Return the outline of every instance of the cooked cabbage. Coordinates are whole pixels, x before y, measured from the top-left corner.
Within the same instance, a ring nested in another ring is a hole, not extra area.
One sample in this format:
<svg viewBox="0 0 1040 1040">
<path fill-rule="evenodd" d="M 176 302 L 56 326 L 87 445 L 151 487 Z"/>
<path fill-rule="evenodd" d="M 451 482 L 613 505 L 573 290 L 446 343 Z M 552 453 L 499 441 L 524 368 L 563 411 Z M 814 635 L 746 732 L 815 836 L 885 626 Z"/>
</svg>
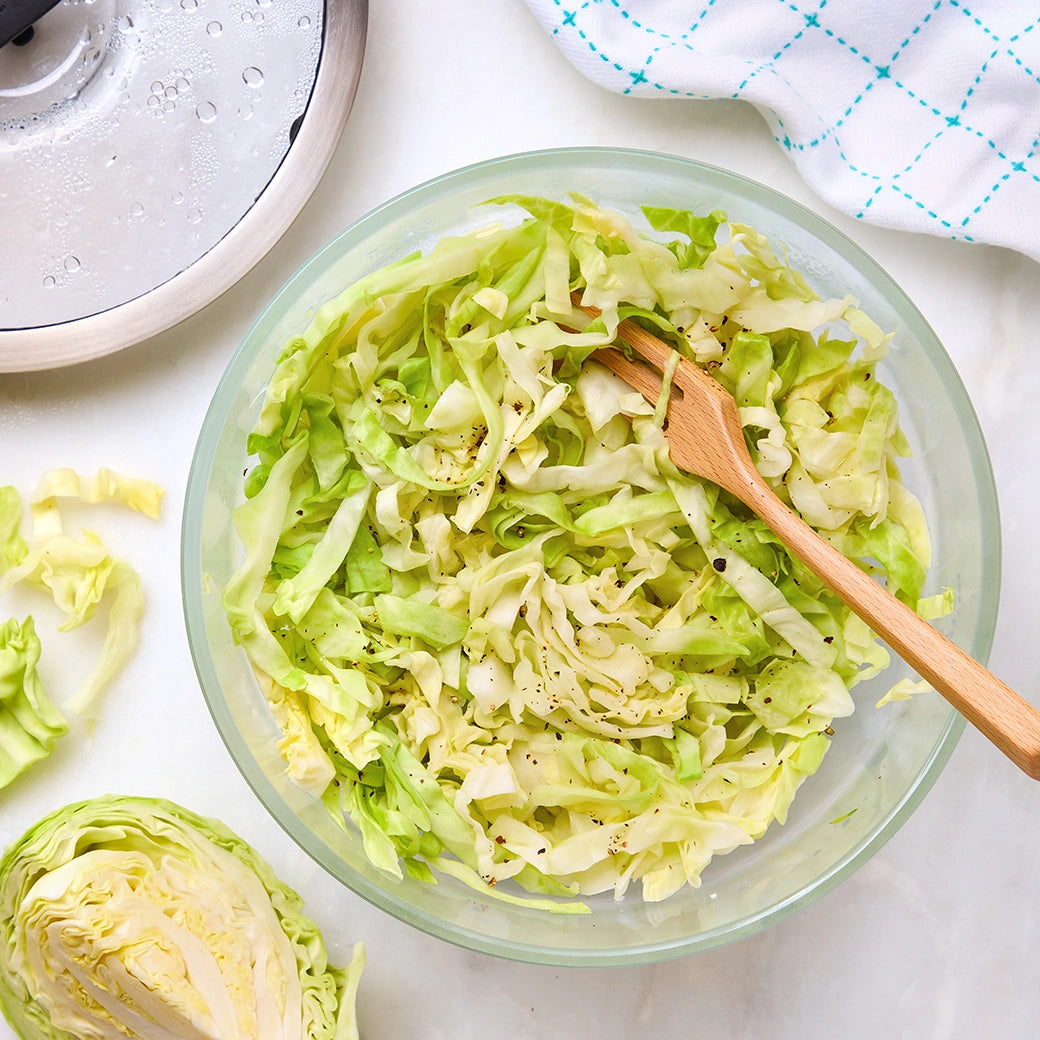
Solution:
<svg viewBox="0 0 1040 1040">
<path fill-rule="evenodd" d="M 739 501 L 672 465 L 658 410 L 590 359 L 626 316 L 645 323 L 687 357 L 709 368 L 736 397 L 752 456 L 773 487 L 838 548 L 871 568 L 912 606 L 921 598 L 930 545 L 921 508 L 899 479 L 898 457 L 906 451 L 893 394 L 875 376 L 888 339 L 850 298 L 823 300 L 749 227 L 679 210 L 648 209 L 646 230 L 576 195 L 572 204 L 524 196 L 496 200 L 524 219 L 453 237 L 367 277 L 321 308 L 305 331 L 285 344 L 248 445 L 257 458 L 235 517 L 244 559 L 223 594 L 229 620 L 272 705 L 289 774 L 357 826 L 370 859 L 389 872 L 431 879 L 441 870 L 504 895 L 509 879 L 533 894 L 624 893 L 634 880 L 652 901 L 699 880 L 712 856 L 753 841 L 786 816 L 797 787 L 820 765 L 836 720 L 854 710 L 849 688 L 885 667 L 889 656 L 868 631 Z M 593 322 L 570 302 L 574 290 L 602 316 Z"/>
</svg>

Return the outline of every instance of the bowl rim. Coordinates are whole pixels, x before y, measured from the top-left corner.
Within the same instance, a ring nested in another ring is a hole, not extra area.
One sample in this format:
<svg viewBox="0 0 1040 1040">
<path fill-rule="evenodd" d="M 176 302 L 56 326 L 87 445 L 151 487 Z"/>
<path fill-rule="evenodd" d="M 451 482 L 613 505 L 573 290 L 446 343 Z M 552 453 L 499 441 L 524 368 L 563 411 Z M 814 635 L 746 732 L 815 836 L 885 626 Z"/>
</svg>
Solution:
<svg viewBox="0 0 1040 1040">
<path fill-rule="evenodd" d="M 596 165 L 603 168 L 641 162 L 697 177 L 697 187 L 720 187 L 773 210 L 811 234 L 857 270 L 897 309 L 915 338 L 930 345 L 929 358 L 940 369 L 955 412 L 966 421 L 963 433 L 976 464 L 983 519 L 990 529 L 983 532 L 990 578 L 979 592 L 979 618 L 971 651 L 985 665 L 993 644 L 1000 590 L 1001 560 L 999 508 L 991 462 L 974 406 L 946 348 L 908 295 L 862 246 L 813 210 L 769 186 L 738 173 L 691 158 L 640 149 L 582 146 L 541 149 L 507 154 L 470 164 L 425 180 L 370 209 L 330 239 L 295 271 L 264 307 L 225 368 L 203 420 L 189 472 L 183 506 L 181 558 L 182 602 L 189 646 L 204 699 L 220 735 L 239 771 L 262 805 L 297 845 L 345 887 L 404 923 L 460 947 L 506 959 L 561 967 L 648 964 L 713 949 L 756 933 L 820 898 L 857 870 L 889 840 L 917 808 L 949 760 L 965 727 L 965 719 L 952 710 L 944 731 L 909 789 L 890 806 L 882 824 L 810 883 L 748 915 L 677 940 L 656 941 L 651 937 L 632 947 L 600 949 L 553 949 L 537 944 L 502 939 L 429 915 L 353 871 L 309 829 L 290 825 L 299 818 L 280 795 L 239 731 L 222 723 L 219 680 L 201 632 L 204 593 L 201 551 L 204 492 L 216 455 L 217 440 L 242 377 L 254 359 L 252 353 L 271 331 L 279 307 L 328 264 L 329 257 L 362 242 L 374 227 L 494 175 L 537 164 L 539 171 Z"/>
</svg>

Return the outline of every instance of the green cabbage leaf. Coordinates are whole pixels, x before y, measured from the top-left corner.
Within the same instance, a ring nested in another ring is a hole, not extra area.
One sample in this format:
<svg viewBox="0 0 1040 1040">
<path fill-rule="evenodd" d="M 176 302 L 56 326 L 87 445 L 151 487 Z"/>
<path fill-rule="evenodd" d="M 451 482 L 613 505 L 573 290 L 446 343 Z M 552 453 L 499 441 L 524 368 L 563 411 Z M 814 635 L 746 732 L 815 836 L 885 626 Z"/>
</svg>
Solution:
<svg viewBox="0 0 1040 1040">
<path fill-rule="evenodd" d="M 0 788 L 4 787 L 33 764 L 47 757 L 53 750 L 57 742 L 69 729 L 66 719 L 45 693 L 37 667 L 41 653 L 40 641 L 30 616 L 20 623 L 14 618 L 0 625 Z"/>
</svg>

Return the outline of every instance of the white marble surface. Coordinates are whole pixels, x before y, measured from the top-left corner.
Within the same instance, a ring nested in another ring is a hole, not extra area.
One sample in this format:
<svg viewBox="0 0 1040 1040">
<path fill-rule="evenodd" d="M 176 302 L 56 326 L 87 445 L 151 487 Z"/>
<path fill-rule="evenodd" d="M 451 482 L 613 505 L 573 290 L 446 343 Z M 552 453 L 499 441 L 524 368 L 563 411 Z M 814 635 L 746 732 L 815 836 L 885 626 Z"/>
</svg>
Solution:
<svg viewBox="0 0 1040 1040">
<path fill-rule="evenodd" d="M 639 101 L 609 94 L 581 79 L 555 50 L 520 0 L 373 0 L 367 58 L 354 111 L 330 170 L 301 216 L 268 257 L 223 298 L 167 334 L 108 358 L 59 371 L 0 376 L 0 480 L 28 493 L 45 467 L 69 465 L 87 473 L 102 465 L 157 480 L 168 489 L 161 521 L 91 513 L 88 520 L 140 570 L 149 599 L 138 653 L 104 700 L 94 733 L 71 742 L 0 798 L 0 845 L 11 841 L 44 812 L 75 799 L 109 791 L 160 794 L 228 822 L 268 857 L 284 879 L 301 891 L 340 960 L 353 939 L 364 938 L 369 955 L 358 1006 L 365 1040 L 675 1036 L 730 1038 L 1034 1038 L 1040 1021 L 1037 957 L 1040 946 L 1040 789 L 973 732 L 966 733 L 934 789 L 898 834 L 862 869 L 826 897 L 756 937 L 704 954 L 655 966 L 597 971 L 531 967 L 482 957 L 426 937 L 374 910 L 329 880 L 273 823 L 249 792 L 213 728 L 196 683 L 182 622 L 178 568 L 180 510 L 196 432 L 226 362 L 265 301 L 331 234 L 392 194 L 465 163 L 532 148 L 589 144 L 643 147 L 706 160 L 763 181 L 821 212 L 873 254 L 902 285 L 943 339 L 969 390 L 988 440 L 1001 500 L 1004 561 L 1001 607 L 991 667 L 1026 696 L 1040 703 L 1036 646 L 1040 625 L 1036 408 L 1040 393 L 1040 266 L 1010 252 L 893 233 L 854 222 L 813 199 L 750 106 L 730 102 Z M 50 661 L 52 689 L 69 688 L 84 664 L 88 643 L 64 635 L 62 658 Z M 5 602 L 6 617 L 22 606 Z"/>
</svg>

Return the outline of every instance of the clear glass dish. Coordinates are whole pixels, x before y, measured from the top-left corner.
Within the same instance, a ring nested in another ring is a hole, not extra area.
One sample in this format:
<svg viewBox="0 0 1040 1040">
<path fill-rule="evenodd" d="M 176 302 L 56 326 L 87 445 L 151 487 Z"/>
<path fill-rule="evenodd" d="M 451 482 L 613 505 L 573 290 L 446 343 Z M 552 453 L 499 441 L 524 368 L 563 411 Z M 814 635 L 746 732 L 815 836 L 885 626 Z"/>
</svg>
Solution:
<svg viewBox="0 0 1040 1040">
<path fill-rule="evenodd" d="M 881 678 L 855 687 L 856 713 L 842 725 L 821 770 L 800 789 L 788 820 L 752 845 L 712 860 L 699 889 L 687 889 L 658 904 L 594 897 L 590 915 L 562 916 L 505 904 L 444 877 L 437 885 L 388 878 L 366 861 L 358 835 L 335 826 L 322 806 L 287 780 L 275 747 L 278 733 L 242 651 L 233 644 L 220 596 L 239 554 L 229 515 L 241 498 L 246 442 L 277 355 L 287 338 L 305 329 L 318 306 L 362 275 L 451 233 L 489 222 L 479 202 L 509 192 L 564 196 L 574 190 L 633 216 L 644 203 L 724 210 L 731 219 L 751 224 L 785 246 L 791 261 L 823 296 L 853 294 L 871 316 L 894 335 L 891 353 L 879 375 L 898 395 L 903 425 L 915 453 L 903 466 L 904 480 L 921 499 L 931 524 L 935 555 L 927 592 L 951 586 L 957 597 L 956 613 L 937 624 L 954 640 L 984 663 L 991 647 L 999 594 L 1000 551 L 997 501 L 986 449 L 969 397 L 942 345 L 911 301 L 871 258 L 827 222 L 763 185 L 687 159 L 627 150 L 578 148 L 513 155 L 460 170 L 409 190 L 362 218 L 308 262 L 268 306 L 230 363 L 205 418 L 188 483 L 183 522 L 182 577 L 187 630 L 202 690 L 228 749 L 260 801 L 301 847 L 344 885 L 402 921 L 463 947 L 517 960 L 559 965 L 641 964 L 705 950 L 757 932 L 830 890 L 868 859 L 905 822 L 939 774 L 963 730 L 964 721 L 934 692 L 876 710 L 874 704 L 891 683 L 911 672 L 897 659 Z"/>
</svg>

